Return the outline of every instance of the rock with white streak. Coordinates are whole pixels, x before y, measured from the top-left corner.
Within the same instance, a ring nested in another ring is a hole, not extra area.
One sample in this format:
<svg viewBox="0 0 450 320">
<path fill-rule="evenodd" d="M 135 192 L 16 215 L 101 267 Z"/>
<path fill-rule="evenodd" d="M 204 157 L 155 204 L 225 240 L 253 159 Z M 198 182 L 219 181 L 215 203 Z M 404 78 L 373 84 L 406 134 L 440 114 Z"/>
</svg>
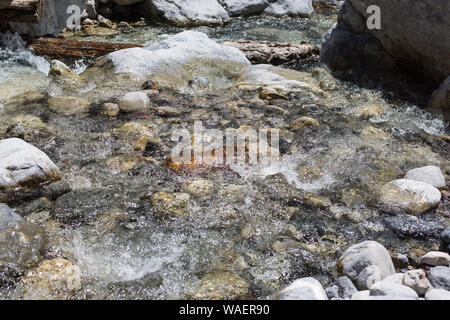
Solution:
<svg viewBox="0 0 450 320">
<path fill-rule="evenodd" d="M 430 184 L 418 181 L 404 179 L 400 179 L 388 183 L 383 186 L 380 191 L 380 196 L 379 200 L 381 209 L 386 212 L 395 214 L 400 213 L 406 213 L 415 215 L 419 215 L 431 209 L 435 208 L 439 205 L 441 198 L 441 194 L 439 190 Z"/>
<path fill-rule="evenodd" d="M 426 167 L 416 168 L 411 170 L 407 172 L 404 178 L 406 179 L 424 182 L 429 184 L 437 188 L 443 188 L 446 186 L 446 182 L 440 168 L 435 166 L 424 166 Z"/>
</svg>

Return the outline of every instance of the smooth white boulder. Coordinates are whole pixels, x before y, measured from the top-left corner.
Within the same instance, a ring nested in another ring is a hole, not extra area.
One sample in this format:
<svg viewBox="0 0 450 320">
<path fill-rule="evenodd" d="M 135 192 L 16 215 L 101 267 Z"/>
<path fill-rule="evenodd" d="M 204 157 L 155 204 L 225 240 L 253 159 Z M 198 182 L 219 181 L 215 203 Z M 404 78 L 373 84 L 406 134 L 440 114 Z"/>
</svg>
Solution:
<svg viewBox="0 0 450 320">
<path fill-rule="evenodd" d="M 425 295 L 425 300 L 450 300 L 450 291 L 442 289 L 430 289 Z"/>
<path fill-rule="evenodd" d="M 287 15 L 292 16 L 298 16 L 309 17 L 313 13 L 314 9 L 313 10 L 312 0 L 278 0 L 274 1 L 270 1 L 270 5 L 263 12 L 270 15 L 279 16 L 283 16 Z"/>
<path fill-rule="evenodd" d="M 269 5 L 269 0 L 220 0 L 220 3 L 226 7 L 226 11 L 232 16 L 253 15 L 262 13 Z"/>
<path fill-rule="evenodd" d="M 400 179 L 388 183 L 383 186 L 380 191 L 380 206 L 382 210 L 391 213 L 406 213 L 415 215 L 419 215 L 439 205 L 441 198 L 441 194 L 439 190 L 430 184 L 418 181 L 405 179 Z"/>
<path fill-rule="evenodd" d="M 428 265 L 433 266 L 449 266 L 450 264 L 450 256 L 448 253 L 439 251 L 432 251 L 425 254 L 425 255 L 421 257 L 421 262 Z"/>
<path fill-rule="evenodd" d="M 440 168 L 435 166 L 424 166 L 426 167 L 416 168 L 408 171 L 403 179 L 407 179 L 427 183 L 437 188 L 443 188 L 446 186 L 446 182 Z"/>
<path fill-rule="evenodd" d="M 157 16 L 179 26 L 212 25 L 222 25 L 231 19 L 225 9 L 219 4 L 217 0 L 146 0 L 142 5 L 144 10 L 151 16 Z"/>
<path fill-rule="evenodd" d="M 49 158 L 46 154 L 33 146 L 22 140 L 17 138 L 10 138 L 8 139 L 0 140 L 0 190 L 5 189 L 13 189 L 24 186 L 33 186 L 45 182 L 60 180 L 60 174 L 57 167 Z"/>
<path fill-rule="evenodd" d="M 215 59 L 219 61 L 228 61 L 240 63 L 244 65 L 250 65 L 249 61 L 241 51 L 235 48 L 220 45 L 203 33 L 191 31 L 185 31 L 170 37 L 163 41 L 151 45 L 144 48 L 133 48 L 116 51 L 105 56 L 106 61 L 112 64 L 115 73 L 131 73 L 139 77 L 155 73 L 169 73 L 176 72 L 177 68 L 188 62 L 190 59 L 199 58 Z"/>
<path fill-rule="evenodd" d="M 278 293 L 278 297 L 282 300 L 328 300 L 326 293 L 322 286 L 318 281 L 311 277 L 296 279 L 294 282 L 284 289 Z"/>
</svg>

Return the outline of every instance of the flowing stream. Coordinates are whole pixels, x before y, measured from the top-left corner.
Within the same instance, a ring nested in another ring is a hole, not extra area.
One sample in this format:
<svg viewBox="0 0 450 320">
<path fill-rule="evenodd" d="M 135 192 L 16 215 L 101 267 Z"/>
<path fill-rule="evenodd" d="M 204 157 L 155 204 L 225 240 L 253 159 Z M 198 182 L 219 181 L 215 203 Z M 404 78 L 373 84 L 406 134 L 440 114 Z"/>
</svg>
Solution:
<svg viewBox="0 0 450 320">
<path fill-rule="evenodd" d="M 313 276 L 326 284 L 331 282 L 336 261 L 348 246 L 368 238 L 380 241 L 392 251 L 407 253 L 411 248 L 427 250 L 439 243 L 436 236 L 447 217 L 448 204 L 420 218 L 395 217 L 379 212 L 374 204 L 374 195 L 381 184 L 399 177 L 407 170 L 423 165 L 445 163 L 448 152 L 439 148 L 439 137 L 449 133 L 448 125 L 441 116 L 429 114 L 414 103 L 398 99 L 377 88 L 368 89 L 353 83 L 327 78 L 322 81 L 336 81 L 337 89 L 319 101 L 302 96 L 278 106 L 292 115 L 279 114 L 279 108 L 264 112 L 246 93 L 226 91 L 198 97 L 180 92 L 171 93 L 159 98 L 162 106 L 190 106 L 206 119 L 209 127 L 220 128 L 220 120 L 234 111 L 222 112 L 216 107 L 231 98 L 245 115 L 233 118 L 241 125 L 266 124 L 283 127 L 296 118 L 305 115 L 317 119 L 322 126 L 307 128 L 303 134 L 282 133 L 282 159 L 276 166 L 232 167 L 230 172 L 208 172 L 202 176 L 214 182 L 215 192 L 208 197 L 190 200 L 185 214 L 174 220 L 159 219 L 148 198 L 157 191 L 182 192 L 180 185 L 186 178 L 172 173 L 156 155 L 153 162 L 139 163 L 134 155 L 127 154 L 131 137 L 119 138 L 109 133 L 130 121 L 144 123 L 145 119 L 126 116 L 113 119 L 97 116 L 74 116 L 48 115 L 39 105 L 30 111 L 32 115 L 44 120 L 45 127 L 26 132 L 26 136 L 55 162 L 74 191 L 58 199 L 50 209 L 35 200 L 15 205 L 18 212 L 28 212 L 28 219 L 45 225 L 49 232 L 49 257 L 61 256 L 75 262 L 83 275 L 83 289 L 74 294 L 74 298 L 172 299 L 196 296 L 214 275 L 233 274 L 246 282 L 247 298 L 263 299 L 298 277 Z M 242 39 L 279 42 L 310 42 L 319 46 L 323 36 L 336 20 L 336 14 L 326 15 L 316 14 L 310 19 L 256 17 L 235 19 L 223 28 L 195 27 L 217 41 Z M 22 39 L 18 35 L 4 34 L 0 36 L 0 107 L 17 94 L 32 90 L 54 95 L 56 91 L 48 76 L 50 63 L 25 49 Z M 149 44 L 183 30 L 175 27 L 160 26 L 139 28 L 111 37 L 88 37 L 79 40 Z M 164 141 L 169 141 L 171 124 L 188 122 L 182 114 L 168 120 L 158 119 L 145 124 L 149 130 Z M 80 217 L 95 217 L 80 225 L 72 225 L 70 221 L 57 225 L 51 217 L 53 211 L 66 213 L 75 207 Z M 382 104 L 385 110 L 366 119 L 359 118 L 360 105 Z M 319 62 L 306 66 L 291 63 L 284 66 L 305 72 L 317 78 Z M 0 131 L 17 122 L 18 113 L 0 120 Z M 21 297 L 15 287 L 0 291 L 3 298 Z M 81 60 L 73 70 L 80 73 L 88 66 Z M 97 91 L 86 88 L 80 96 L 90 97 Z M 231 285 L 238 289 L 243 284 L 232 277 Z M 218 290 L 226 297 L 230 290 L 221 286 Z M 186 119 L 194 119 L 194 114 L 188 109 Z"/>
</svg>

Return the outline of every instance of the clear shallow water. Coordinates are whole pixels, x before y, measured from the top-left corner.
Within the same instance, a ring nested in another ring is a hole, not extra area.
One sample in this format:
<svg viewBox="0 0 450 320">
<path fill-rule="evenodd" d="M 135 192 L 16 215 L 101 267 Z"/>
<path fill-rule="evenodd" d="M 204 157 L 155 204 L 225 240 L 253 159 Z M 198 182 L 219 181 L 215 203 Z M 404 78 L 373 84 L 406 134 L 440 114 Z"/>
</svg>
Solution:
<svg viewBox="0 0 450 320">
<path fill-rule="evenodd" d="M 156 299 L 188 297 L 198 287 L 205 275 L 225 272 L 237 274 L 248 283 L 251 298 L 263 298 L 297 277 L 313 276 L 328 284 L 339 253 L 351 244 L 368 238 L 380 240 L 391 249 L 429 247 L 436 244 L 435 239 L 400 238 L 385 226 L 382 215 L 369 205 L 377 184 L 387 177 L 392 180 L 410 167 L 440 162 L 443 157 L 421 140 L 422 134 L 437 135 L 448 132 L 445 122 L 438 116 L 427 113 L 414 104 L 399 101 L 388 104 L 385 112 L 366 121 L 354 116 L 365 102 L 381 103 L 383 95 L 379 90 L 369 90 L 353 84 L 337 81 L 338 91 L 313 102 L 307 95 L 301 95 L 282 107 L 288 111 L 288 117 L 271 114 L 248 101 L 254 97 L 227 92 L 195 96 L 171 92 L 160 97 L 158 103 L 175 107 L 188 106 L 188 113 L 168 120 L 152 115 L 146 120 L 133 115 L 109 119 L 97 115 L 76 117 L 40 114 L 38 105 L 31 113 L 46 119 L 48 125 L 59 130 L 57 135 L 32 136 L 33 143 L 49 154 L 61 169 L 73 188 L 79 190 L 101 188 L 112 194 L 105 200 L 92 201 L 86 194 L 76 197 L 63 208 L 93 208 L 85 213 L 103 217 L 112 212 L 122 213 L 126 218 L 109 228 L 109 222 L 100 219 L 79 228 L 64 225 L 51 235 L 53 255 L 66 257 L 80 266 L 85 287 L 75 298 L 145 298 Z M 131 148 L 134 138 L 115 137 L 113 131 L 129 121 L 141 121 L 166 143 L 174 126 L 192 121 L 194 111 L 201 111 L 200 117 L 212 127 L 221 128 L 220 120 L 230 118 L 230 112 L 221 108 L 231 98 L 245 115 L 233 120 L 242 125 L 286 125 L 297 117 L 306 116 L 317 118 L 322 126 L 285 138 L 290 148 L 277 166 L 232 167 L 232 173 L 208 172 L 205 177 L 214 182 L 216 193 L 204 199 L 191 199 L 185 214 L 177 219 L 160 219 L 149 201 L 150 195 L 157 191 L 182 192 L 180 184 L 187 179 L 168 170 L 163 159 L 139 163 L 127 171 L 106 162 L 114 157 L 121 161 L 135 160 L 143 155 Z M 218 40 L 243 39 L 277 41 L 310 41 L 319 45 L 322 36 L 334 22 L 332 17 L 315 16 L 312 20 L 263 18 L 237 19 L 224 28 L 195 28 Z M 49 64 L 25 51 L 21 42 L 15 37 L 8 39 L 9 47 L 2 51 L 0 69 L 6 87 L 18 86 L 20 90 L 31 89 L 38 84 L 44 85 Z M 168 27 L 147 27 L 117 37 L 82 39 L 143 43 L 151 43 L 183 29 Z M 153 274 L 160 278 L 160 285 L 150 284 L 141 279 Z M 312 198 L 326 204 L 313 207 L 307 202 Z M 433 224 L 444 221 L 432 213 L 430 218 Z M 306 177 L 298 166 L 315 173 Z M 310 74 L 316 65 L 303 69 Z M 11 291 L 5 293 L 5 297 L 15 296 Z M 76 69 L 79 73 L 84 67 L 82 63 Z M 126 90 L 134 88 L 130 82 Z"/>
</svg>

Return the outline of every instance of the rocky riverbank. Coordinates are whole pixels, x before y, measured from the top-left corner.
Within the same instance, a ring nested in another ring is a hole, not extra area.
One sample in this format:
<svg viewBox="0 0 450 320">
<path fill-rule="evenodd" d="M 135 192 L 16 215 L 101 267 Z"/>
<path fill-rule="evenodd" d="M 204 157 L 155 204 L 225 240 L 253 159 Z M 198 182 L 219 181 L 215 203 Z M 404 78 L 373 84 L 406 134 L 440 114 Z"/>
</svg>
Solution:
<svg viewBox="0 0 450 320">
<path fill-rule="evenodd" d="M 4 36 L 11 45 L 0 51 L 0 160 L 0 299 L 239 299 L 449 299 L 450 160 L 449 124 L 439 115 L 430 114 L 413 103 L 402 100 L 395 94 L 338 79 L 316 61 L 283 63 L 279 66 L 251 63 L 239 49 L 221 44 L 228 40 L 242 40 L 319 43 L 336 16 L 315 11 L 311 17 L 270 17 L 234 18 L 223 27 L 198 26 L 189 31 L 176 26 L 153 26 L 111 19 L 112 27 L 97 16 L 89 18 L 97 29 L 115 31 L 110 35 L 83 35 L 83 39 L 138 43 L 143 46 L 110 53 L 85 66 L 71 66 L 33 56 L 16 36 Z M 251 165 L 174 162 L 171 155 L 178 142 L 171 138 L 175 130 L 193 133 L 194 121 L 201 121 L 203 128 L 222 133 L 231 128 L 248 132 L 279 129 L 279 162 Z M 65 30 L 62 35 L 75 40 L 90 25 L 85 23 L 82 30 Z M 240 1 L 227 1 L 225 12 L 232 17 L 231 5 Z"/>
</svg>

